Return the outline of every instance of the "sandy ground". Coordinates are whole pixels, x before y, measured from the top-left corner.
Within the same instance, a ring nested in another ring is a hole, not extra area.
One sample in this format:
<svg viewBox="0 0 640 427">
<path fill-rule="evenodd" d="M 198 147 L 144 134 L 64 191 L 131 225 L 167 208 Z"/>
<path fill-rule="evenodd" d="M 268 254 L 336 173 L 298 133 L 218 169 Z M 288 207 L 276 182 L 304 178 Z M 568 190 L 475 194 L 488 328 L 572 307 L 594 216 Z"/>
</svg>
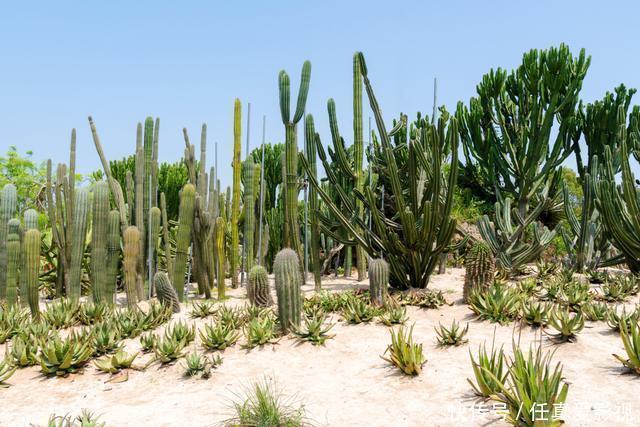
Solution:
<svg viewBox="0 0 640 427">
<path fill-rule="evenodd" d="M 409 324 L 415 322 L 414 338 L 423 344 L 428 361 L 420 376 L 411 378 L 402 375 L 380 358 L 390 340 L 388 328 L 378 323 L 348 325 L 340 320 L 332 331 L 336 336 L 321 348 L 289 338 L 282 339 L 279 343 L 247 351 L 237 345 L 223 352 L 224 363 L 208 380 L 184 378 L 182 362 L 166 367 L 153 365 L 143 372 L 130 371 L 128 382 L 106 383 L 108 377 L 90 366 L 82 373 L 63 378 L 44 378 L 36 367 L 19 370 L 9 381 L 11 387 L 0 390 L 0 425 L 7 426 L 45 425 L 50 414 L 78 414 L 83 407 L 97 413 L 109 426 L 206 426 L 219 425 L 232 416 L 230 404 L 252 381 L 271 378 L 292 401 L 304 406 L 307 416 L 317 426 L 505 426 L 490 403 L 474 397 L 467 379 L 473 375 L 469 359 L 469 349 L 474 352 L 485 340 L 490 344 L 496 327 L 496 344 L 504 345 L 510 355 L 512 338 L 520 333 L 522 346 L 526 346 L 540 335 L 528 327 L 521 329 L 514 324 L 502 327 L 475 320 L 471 312 L 461 301 L 463 269 L 451 269 L 446 274 L 433 277 L 431 287 L 441 289 L 452 304 L 435 311 L 408 307 Z M 624 354 L 621 340 L 602 322 L 589 322 L 575 343 L 554 345 L 545 337 L 543 346 L 556 351 L 554 360 L 563 362 L 565 376 L 570 385 L 567 405 L 561 409 L 568 426 L 637 426 L 640 415 L 637 399 L 640 394 L 640 377 L 624 373 L 612 353 Z M 468 344 L 453 348 L 436 347 L 434 325 L 451 323 L 452 319 L 469 323 Z M 365 284 L 345 279 L 326 279 L 322 284 L 328 289 L 342 289 Z M 232 297 L 228 304 L 244 304 L 244 289 L 229 291 Z M 140 343 L 137 339 L 125 341 L 127 351 L 137 351 Z M 174 318 L 187 318 L 188 308 Z M 209 320 L 190 320 L 200 326 Z M 304 292 L 311 293 L 312 286 L 307 285 Z"/>
</svg>

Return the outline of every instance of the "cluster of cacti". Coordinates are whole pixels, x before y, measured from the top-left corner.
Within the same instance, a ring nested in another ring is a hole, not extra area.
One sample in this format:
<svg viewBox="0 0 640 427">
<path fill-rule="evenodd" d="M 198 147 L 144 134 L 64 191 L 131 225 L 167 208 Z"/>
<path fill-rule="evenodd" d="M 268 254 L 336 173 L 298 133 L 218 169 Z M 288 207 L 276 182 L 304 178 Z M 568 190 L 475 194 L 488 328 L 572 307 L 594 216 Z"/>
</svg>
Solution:
<svg viewBox="0 0 640 427">
<path fill-rule="evenodd" d="M 471 246 L 465 255 L 464 263 L 465 269 L 465 275 L 463 291 L 463 301 L 468 302 L 470 296 L 474 289 L 485 289 L 493 282 L 495 275 L 495 261 L 490 248 L 484 241 L 476 241 Z"/>
<path fill-rule="evenodd" d="M 295 251 L 289 248 L 285 248 L 278 253 L 274 261 L 273 269 L 275 277 L 275 284 L 277 296 L 278 314 L 279 323 L 283 332 L 286 333 L 300 326 L 301 313 L 302 309 L 302 300 L 301 291 L 302 279 L 299 258 Z"/>
<path fill-rule="evenodd" d="M 247 287 L 247 297 L 253 305 L 261 307 L 267 307 L 273 304 L 271 293 L 268 281 L 268 274 L 265 268 L 259 265 L 255 265 L 249 272 Z"/>
<path fill-rule="evenodd" d="M 371 259 L 369 262 L 369 267 L 368 271 L 370 296 L 372 304 L 379 306 L 384 305 L 387 293 L 387 288 L 389 281 L 389 264 L 383 259 Z"/>
</svg>

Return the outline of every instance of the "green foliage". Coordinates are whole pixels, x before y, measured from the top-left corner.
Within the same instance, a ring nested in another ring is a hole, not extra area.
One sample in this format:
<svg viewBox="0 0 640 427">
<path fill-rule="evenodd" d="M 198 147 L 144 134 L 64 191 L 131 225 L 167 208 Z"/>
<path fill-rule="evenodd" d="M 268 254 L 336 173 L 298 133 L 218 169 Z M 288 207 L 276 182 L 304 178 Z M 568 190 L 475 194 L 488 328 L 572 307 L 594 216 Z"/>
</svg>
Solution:
<svg viewBox="0 0 640 427">
<path fill-rule="evenodd" d="M 468 322 L 465 328 L 461 328 L 454 318 L 450 327 L 446 327 L 439 323 L 439 327 L 435 328 L 434 329 L 437 335 L 437 343 L 441 346 L 459 346 L 469 341 L 465 337 L 468 331 L 469 327 Z"/>
<path fill-rule="evenodd" d="M 204 379 L 208 379 L 211 374 L 211 369 L 214 369 L 218 367 L 222 364 L 222 359 L 219 355 L 208 357 L 196 351 L 189 353 L 185 356 L 185 362 L 183 366 L 185 372 L 185 376 L 192 377 L 199 375 Z"/>
<path fill-rule="evenodd" d="M 87 409 L 82 409 L 81 414 L 75 417 L 68 415 L 63 416 L 51 415 L 46 426 L 50 427 L 106 427 L 106 423 L 100 422 L 100 417 L 95 415 Z"/>
<path fill-rule="evenodd" d="M 124 369 L 128 369 L 132 367 L 132 364 L 138 355 L 138 353 L 130 354 L 125 351 L 121 349 L 112 355 L 101 359 L 96 360 L 94 363 L 95 367 L 99 370 L 106 373 L 115 374 L 119 372 Z"/>
<path fill-rule="evenodd" d="M 36 206 L 37 199 L 45 182 L 45 173 L 46 171 L 44 163 L 38 164 L 32 160 L 33 152 L 26 150 L 25 155 L 21 155 L 16 146 L 10 146 L 4 156 L 0 155 L 0 188 L 4 187 L 6 184 L 11 183 L 15 185 L 17 189 L 17 206 L 19 211 Z"/>
<path fill-rule="evenodd" d="M 187 343 L 184 341 L 175 339 L 175 337 L 165 334 L 165 336 L 159 339 L 154 350 L 155 354 L 157 360 L 164 364 L 170 363 L 180 358 L 184 355 L 184 349 Z"/>
<path fill-rule="evenodd" d="M 195 324 L 190 326 L 185 322 L 181 320 L 169 325 L 165 328 L 164 334 L 165 338 L 171 338 L 177 341 L 181 341 L 185 343 L 185 345 L 189 343 L 195 339 Z"/>
<path fill-rule="evenodd" d="M 620 331 L 620 335 L 623 343 L 627 358 L 622 357 L 615 354 L 613 356 L 627 368 L 636 374 L 640 375 L 640 327 L 635 321 L 629 325 L 629 328 L 622 328 Z"/>
<path fill-rule="evenodd" d="M 56 335 L 54 335 L 42 343 L 38 360 L 43 374 L 48 375 L 65 376 L 70 373 L 74 373 L 86 365 L 93 353 L 90 342 L 82 339 L 78 336 L 72 334 L 63 339 Z"/>
<path fill-rule="evenodd" d="M 521 297 L 516 290 L 509 288 L 506 284 L 496 281 L 485 290 L 477 289 L 472 291 L 470 296 L 469 303 L 471 309 L 482 319 L 503 324 L 505 324 L 517 317 Z"/>
<path fill-rule="evenodd" d="M 346 302 L 346 303 L 342 310 L 341 314 L 345 321 L 352 324 L 356 324 L 369 322 L 380 313 L 379 309 L 368 302 L 360 298 L 353 298 Z"/>
<path fill-rule="evenodd" d="M 400 326 L 397 331 L 390 329 L 392 343 L 388 347 L 382 357 L 382 359 L 395 366 L 407 375 L 420 375 L 423 365 L 427 362 L 423 354 L 422 345 L 414 343 L 412 338 L 413 326 L 407 332 L 404 326 Z M 384 354 L 389 354 L 386 358 Z"/>
<path fill-rule="evenodd" d="M 586 319 L 590 321 L 605 321 L 609 308 L 607 304 L 603 302 L 599 302 L 597 303 L 592 301 L 592 302 L 587 303 L 582 306 L 582 312 Z"/>
<path fill-rule="evenodd" d="M 247 322 L 244 327 L 244 331 L 247 341 L 243 347 L 249 349 L 271 343 L 277 342 L 278 332 L 277 334 L 276 322 L 272 316 L 267 316 L 260 318 L 255 318 Z"/>
<path fill-rule="evenodd" d="M 238 330 L 225 323 L 218 321 L 217 323 L 205 324 L 203 328 L 199 330 L 200 339 L 203 346 L 208 350 L 224 350 L 237 342 L 240 336 Z"/>
<path fill-rule="evenodd" d="M 548 325 L 557 330 L 557 334 L 549 334 L 553 339 L 559 342 L 574 342 L 577 338 L 577 334 L 583 329 L 585 324 L 583 316 L 580 312 L 573 314 L 567 309 L 560 309 L 556 308 L 550 314 Z"/>
<path fill-rule="evenodd" d="M 301 340 L 310 342 L 313 345 L 324 345 L 327 340 L 332 338 L 336 335 L 330 335 L 328 332 L 332 329 L 335 324 L 331 323 L 326 326 L 324 325 L 327 319 L 326 315 L 322 314 L 323 315 L 316 315 L 312 317 L 305 317 L 304 322 L 304 327 L 297 328 L 293 331 Z"/>
<path fill-rule="evenodd" d="M 37 364 L 38 341 L 32 336 L 22 334 L 18 334 L 12 338 L 10 350 L 6 353 L 5 358 L 12 366 L 21 367 L 32 366 Z"/>
<path fill-rule="evenodd" d="M 194 300 L 191 306 L 191 310 L 189 314 L 190 318 L 205 318 L 216 314 L 217 310 L 213 301 L 209 300 Z"/>
<path fill-rule="evenodd" d="M 380 321 L 387 326 L 391 326 L 395 324 L 404 324 L 408 319 L 406 307 L 400 305 L 395 302 L 391 304 L 388 303 L 384 308 L 384 312 L 380 317 Z"/>
<path fill-rule="evenodd" d="M 538 301 L 534 299 L 528 299 L 523 301 L 521 307 L 521 315 L 523 320 L 528 324 L 535 327 L 545 326 L 548 322 L 551 309 L 551 305 L 548 303 Z"/>
<path fill-rule="evenodd" d="M 140 336 L 141 352 L 146 353 L 151 352 L 155 350 L 157 343 L 159 339 L 158 335 L 152 332 L 150 332 Z"/>
<path fill-rule="evenodd" d="M 625 306 L 620 313 L 613 307 L 609 307 L 605 317 L 606 322 L 609 327 L 615 331 L 629 330 L 632 324 L 638 323 L 640 319 L 640 309 L 638 308 L 631 312 L 627 312 Z"/>
<path fill-rule="evenodd" d="M 77 323 L 77 318 L 76 316 L 79 310 L 79 305 L 72 300 L 63 298 L 52 301 L 46 305 L 46 310 L 41 313 L 42 318 L 51 326 L 60 329 L 64 329 Z"/>
<path fill-rule="evenodd" d="M 117 325 L 111 321 L 107 321 L 100 323 L 93 326 L 91 340 L 93 350 L 93 354 L 98 356 L 116 351 L 121 347 L 120 341 L 121 337 L 120 331 Z"/>
<path fill-rule="evenodd" d="M 471 379 L 467 379 L 476 394 L 481 397 L 488 398 L 500 391 L 500 384 L 504 383 L 508 374 L 505 368 L 505 358 L 503 348 L 496 350 L 493 344 L 489 354 L 487 351 L 485 343 L 478 348 L 477 361 L 469 349 L 469 353 L 474 374 L 475 380 L 475 385 Z"/>
<path fill-rule="evenodd" d="M 15 372 L 17 368 L 12 366 L 5 360 L 0 360 L 0 388 L 5 388 L 9 386 L 6 382 Z"/>
</svg>

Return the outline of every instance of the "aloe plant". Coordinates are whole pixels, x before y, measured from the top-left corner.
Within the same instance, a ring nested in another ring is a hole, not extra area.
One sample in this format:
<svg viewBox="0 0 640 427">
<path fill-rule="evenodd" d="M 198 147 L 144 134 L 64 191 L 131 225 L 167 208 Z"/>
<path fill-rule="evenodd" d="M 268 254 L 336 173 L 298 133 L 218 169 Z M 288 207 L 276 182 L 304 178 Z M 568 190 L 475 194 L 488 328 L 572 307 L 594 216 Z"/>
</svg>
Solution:
<svg viewBox="0 0 640 427">
<path fill-rule="evenodd" d="M 640 327 L 636 322 L 629 324 L 629 328 L 623 328 L 620 330 L 620 334 L 626 354 L 627 358 L 614 354 L 613 356 L 627 368 L 636 374 L 640 375 Z"/>
<path fill-rule="evenodd" d="M 427 362 L 423 354 L 422 345 L 414 343 L 412 335 L 414 325 L 407 332 L 402 325 L 397 331 L 390 330 L 392 343 L 387 348 L 382 358 L 384 360 L 395 366 L 407 375 L 420 375 L 423 365 Z"/>
<path fill-rule="evenodd" d="M 437 343 L 441 346 L 459 346 L 469 341 L 465 337 L 468 332 L 469 327 L 468 323 L 464 328 L 461 328 L 454 318 L 450 327 L 446 327 L 441 324 L 437 327 L 433 327 L 437 335 Z"/>
</svg>

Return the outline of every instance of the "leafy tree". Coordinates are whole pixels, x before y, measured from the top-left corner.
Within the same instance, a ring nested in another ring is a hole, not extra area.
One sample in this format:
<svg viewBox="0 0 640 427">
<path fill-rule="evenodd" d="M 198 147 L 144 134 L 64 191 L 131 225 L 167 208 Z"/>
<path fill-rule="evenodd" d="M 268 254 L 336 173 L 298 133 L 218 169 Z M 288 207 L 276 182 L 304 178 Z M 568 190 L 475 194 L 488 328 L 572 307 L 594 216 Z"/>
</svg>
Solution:
<svg viewBox="0 0 640 427">
<path fill-rule="evenodd" d="M 20 154 L 15 146 L 10 146 L 7 152 L 4 156 L 0 156 L 0 188 L 9 183 L 13 183 L 17 188 L 18 204 L 19 209 L 21 210 L 35 206 L 40 193 L 44 185 L 45 181 L 46 172 L 44 163 L 37 164 L 32 158 L 33 151 L 26 151 L 24 156 Z"/>
</svg>

